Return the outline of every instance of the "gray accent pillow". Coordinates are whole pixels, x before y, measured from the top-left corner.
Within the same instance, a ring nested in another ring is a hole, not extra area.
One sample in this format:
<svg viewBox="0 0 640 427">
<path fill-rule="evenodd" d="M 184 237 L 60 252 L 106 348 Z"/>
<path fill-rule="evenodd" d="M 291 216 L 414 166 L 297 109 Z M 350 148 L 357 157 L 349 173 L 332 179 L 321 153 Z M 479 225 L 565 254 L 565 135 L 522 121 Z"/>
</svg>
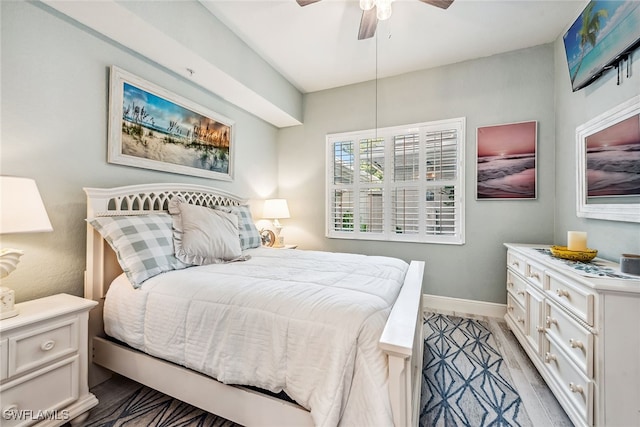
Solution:
<svg viewBox="0 0 640 427">
<path fill-rule="evenodd" d="M 88 221 L 105 239 L 115 252 L 121 268 L 135 288 L 139 288 L 144 281 L 151 277 L 164 272 L 189 267 L 174 256 L 174 248 L 171 216 L 165 213 L 145 215 L 129 216 L 97 217 Z"/>
<path fill-rule="evenodd" d="M 214 209 L 230 213 L 235 213 L 238 217 L 238 223 L 240 242 L 242 250 L 260 247 L 261 243 L 261 239 L 260 234 L 253 221 L 249 206 L 242 205 L 240 206 L 214 206 Z"/>
<path fill-rule="evenodd" d="M 206 207 L 190 204 L 180 197 L 175 197 L 169 202 L 168 209 L 173 221 L 173 237 L 176 257 L 181 261 L 190 264 L 201 265 L 243 260 L 239 236 L 237 215 L 216 210 Z"/>
</svg>

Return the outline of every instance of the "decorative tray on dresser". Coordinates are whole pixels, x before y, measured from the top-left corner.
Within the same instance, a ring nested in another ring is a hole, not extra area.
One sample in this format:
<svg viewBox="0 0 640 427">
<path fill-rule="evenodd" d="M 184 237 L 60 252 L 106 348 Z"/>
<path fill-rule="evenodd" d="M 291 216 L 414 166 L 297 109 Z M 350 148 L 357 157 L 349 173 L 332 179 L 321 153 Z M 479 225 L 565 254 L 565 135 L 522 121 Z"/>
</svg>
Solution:
<svg viewBox="0 0 640 427">
<path fill-rule="evenodd" d="M 588 263 L 560 259 L 551 255 L 550 246 L 507 243 L 507 307 L 506 322 L 572 421 L 577 426 L 640 426 L 640 277 L 622 274 L 617 264 L 597 258 Z"/>
</svg>

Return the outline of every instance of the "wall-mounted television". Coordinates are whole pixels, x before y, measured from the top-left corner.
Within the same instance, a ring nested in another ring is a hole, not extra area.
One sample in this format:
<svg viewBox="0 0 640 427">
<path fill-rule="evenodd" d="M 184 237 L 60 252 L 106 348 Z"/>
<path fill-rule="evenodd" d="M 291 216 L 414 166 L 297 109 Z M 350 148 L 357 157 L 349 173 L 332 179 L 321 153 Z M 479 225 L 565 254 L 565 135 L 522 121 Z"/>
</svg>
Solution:
<svg viewBox="0 0 640 427">
<path fill-rule="evenodd" d="M 590 84 L 606 70 L 616 64 L 627 54 L 632 51 L 640 45 L 640 1 L 636 0 L 626 1 L 600 0 L 591 0 L 580 15 L 564 35 L 564 44 L 573 92 L 579 90 Z"/>
</svg>

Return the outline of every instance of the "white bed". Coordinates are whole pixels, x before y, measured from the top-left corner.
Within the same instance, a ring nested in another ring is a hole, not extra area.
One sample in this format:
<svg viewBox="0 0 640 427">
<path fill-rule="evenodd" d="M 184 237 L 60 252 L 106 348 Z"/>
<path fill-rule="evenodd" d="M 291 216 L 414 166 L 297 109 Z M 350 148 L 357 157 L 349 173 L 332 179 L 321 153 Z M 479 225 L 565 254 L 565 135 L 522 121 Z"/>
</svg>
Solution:
<svg viewBox="0 0 640 427">
<path fill-rule="evenodd" d="M 90 323 L 93 336 L 93 363 L 243 425 L 417 425 L 422 361 L 421 285 L 424 263 L 414 261 L 410 265 L 393 258 L 319 252 L 260 248 L 245 250 L 249 261 L 193 267 L 156 275 L 136 290 L 121 271 L 110 247 L 92 227 L 88 225 L 86 296 L 104 303 L 105 325 L 102 310 L 94 312 Z M 105 216 L 139 215 L 166 211 L 169 200 L 177 195 L 194 204 L 236 206 L 244 202 L 239 198 L 207 187 L 179 184 L 153 184 L 105 189 L 85 189 L 88 196 L 88 219 Z M 276 393 L 283 389 L 297 404 L 240 385 L 250 385 Z M 105 378 L 105 372 L 93 367 L 90 380 L 93 384 Z"/>
</svg>

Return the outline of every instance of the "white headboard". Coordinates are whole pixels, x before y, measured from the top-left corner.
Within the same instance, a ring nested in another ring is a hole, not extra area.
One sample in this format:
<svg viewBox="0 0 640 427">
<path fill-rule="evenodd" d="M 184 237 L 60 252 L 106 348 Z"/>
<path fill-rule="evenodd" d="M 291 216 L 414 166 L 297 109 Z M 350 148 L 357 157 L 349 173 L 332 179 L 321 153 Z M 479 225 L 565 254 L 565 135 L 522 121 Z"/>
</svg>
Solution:
<svg viewBox="0 0 640 427">
<path fill-rule="evenodd" d="M 110 188 L 84 188 L 87 198 L 87 219 L 103 216 L 134 215 L 139 215 L 157 212 L 167 212 L 169 201 L 175 196 L 180 196 L 192 204 L 204 206 L 236 206 L 247 202 L 246 200 L 221 190 L 199 185 L 186 184 L 157 183 L 125 186 Z M 114 252 L 102 237 L 91 225 L 87 224 L 87 237 L 85 283 L 85 297 L 100 302 L 104 296 L 112 280 L 122 272 Z"/>
</svg>

